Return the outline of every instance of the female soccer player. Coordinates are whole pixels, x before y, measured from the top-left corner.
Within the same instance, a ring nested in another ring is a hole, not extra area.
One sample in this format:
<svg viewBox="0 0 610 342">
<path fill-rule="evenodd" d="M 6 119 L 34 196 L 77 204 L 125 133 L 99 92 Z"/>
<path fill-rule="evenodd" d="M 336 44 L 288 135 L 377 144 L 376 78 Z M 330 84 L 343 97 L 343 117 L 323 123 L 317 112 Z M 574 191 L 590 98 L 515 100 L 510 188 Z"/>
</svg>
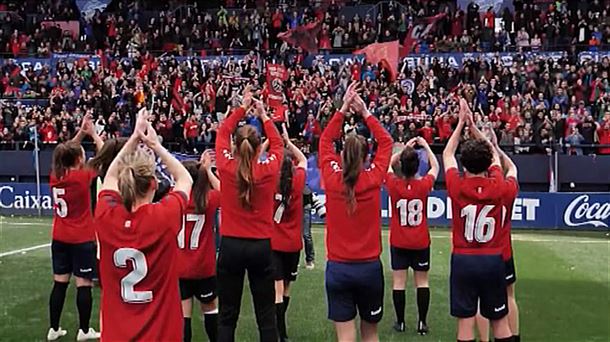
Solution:
<svg viewBox="0 0 610 342">
<path fill-rule="evenodd" d="M 468 122 L 472 122 L 470 110 L 465 100 L 461 99 L 458 125 L 449 140 L 443 154 L 448 194 L 452 201 L 452 240 L 453 244 L 450 280 L 451 314 L 458 319 L 457 341 L 473 341 L 475 317 L 478 305 L 483 316 L 491 321 L 495 340 L 499 342 L 511 342 L 512 336 L 507 320 L 508 308 L 502 252 L 502 216 L 503 198 L 508 191 L 516 193 L 517 185 L 513 178 L 505 180 L 500 167 L 497 151 L 485 139 L 473 139 L 465 141 L 461 149 L 461 161 L 464 168 L 464 177 L 459 175 L 455 153 L 462 130 Z"/>
<path fill-rule="evenodd" d="M 192 180 L 188 172 L 159 142 L 156 133 L 147 121 L 148 115 L 145 111 L 138 116 L 135 131 L 109 167 L 100 192 L 96 209 L 96 224 L 100 250 L 100 272 L 103 282 L 102 312 L 104 325 L 101 339 L 110 341 L 149 340 L 182 341 L 182 325 L 177 273 L 174 267 L 177 253 L 176 236 L 182 225 L 182 218 L 187 206 Z M 175 181 L 174 191 L 165 196 L 159 203 L 151 204 L 157 185 L 154 157 L 149 151 L 136 147 L 141 139 L 164 163 Z"/>
<path fill-rule="evenodd" d="M 270 143 L 267 159 L 259 162 L 261 140 L 255 128 L 250 125 L 244 125 L 235 131 L 238 124 L 245 116 L 253 101 L 250 88 L 247 87 L 243 97 L 242 105 L 233 110 L 230 116 L 224 120 L 218 131 L 216 147 L 217 165 L 221 182 L 221 239 L 217 270 L 219 306 L 218 341 L 234 341 L 234 334 L 240 310 L 244 276 L 247 270 L 261 341 L 278 341 L 274 300 L 274 284 L 270 240 L 273 233 L 273 217 L 274 197 L 279 179 L 281 162 L 283 158 L 283 145 L 281 136 L 268 116 L 261 102 L 255 101 L 254 114 L 263 121 L 264 131 Z M 231 136 L 234 132 L 234 148 L 231 147 Z"/>
<path fill-rule="evenodd" d="M 361 341 L 378 341 L 377 324 L 382 319 L 384 286 L 382 266 L 379 257 L 381 250 L 380 189 L 390 161 L 393 139 L 370 112 L 356 91 L 357 84 L 353 83 L 348 87 L 341 110 L 335 114 L 320 138 L 320 167 L 326 192 L 327 222 L 326 241 L 328 261 L 326 271 L 326 287 L 329 319 L 334 321 L 338 341 L 356 341 L 355 317 L 358 312 L 361 318 Z M 341 154 L 336 153 L 334 142 L 341 138 L 341 128 L 350 108 L 361 117 L 372 133 L 377 143 L 375 156 L 369 166 L 366 165 L 369 149 L 364 137 L 354 134 L 346 135 Z"/>
<path fill-rule="evenodd" d="M 217 321 L 218 312 L 216 294 L 216 257 L 215 236 L 213 230 L 216 212 L 220 203 L 220 183 L 212 170 L 212 160 L 210 151 L 205 151 L 199 161 L 184 161 L 183 165 L 189 172 L 194 182 L 188 206 L 183 221 L 182 228 L 178 234 L 177 239 L 179 249 L 177 263 L 184 321 L 183 341 L 191 341 L 192 336 L 191 323 L 193 296 L 200 300 L 206 332 L 210 341 L 215 342 L 217 338 Z"/>
<path fill-rule="evenodd" d="M 396 316 L 395 330 L 400 332 L 405 331 L 405 290 L 408 267 L 413 268 L 417 294 L 418 320 L 417 330 L 419 334 L 424 335 L 428 332 L 427 319 L 430 297 L 428 274 L 430 267 L 430 240 L 427 222 L 427 199 L 436 179 L 439 169 L 438 161 L 426 141 L 421 136 L 410 140 L 402 151 L 392 156 L 391 165 L 396 166 L 400 173 L 395 175 L 391 166 L 385 183 L 391 199 L 391 207 L 393 213 L 390 223 L 390 245 L 391 261 L 393 272 L 393 300 Z M 423 177 L 418 177 L 417 172 L 419 168 L 419 155 L 413 146 L 418 145 L 425 149 L 430 166 L 428 173 Z"/>
<path fill-rule="evenodd" d="M 272 253 L 275 275 L 275 292 L 276 316 L 280 341 L 287 340 L 286 318 L 285 318 L 290 298 L 290 282 L 295 281 L 298 273 L 298 267 L 300 252 L 303 247 L 302 235 L 303 213 L 303 191 L 305 187 L 307 160 L 304 154 L 290 140 L 284 126 L 284 140 L 286 144 L 278 188 L 279 192 L 275 196 L 274 231 L 271 241 Z"/>
<path fill-rule="evenodd" d="M 77 296 L 76 301 L 79 314 L 79 328 L 77 340 L 81 341 L 99 338 L 99 333 L 89 326 L 92 308 L 92 281 L 95 265 L 95 237 L 89 192 L 91 183 L 96 176 L 95 171 L 84 166 L 85 154 L 80 142 L 86 134 L 93 138 L 97 145 L 102 141 L 96 133 L 90 118 L 86 116 L 78 133 L 71 141 L 60 144 L 54 149 L 50 182 L 54 203 L 54 212 L 52 242 L 52 257 L 54 285 L 50 297 L 49 305 L 50 317 L 50 328 L 47 335 L 47 340 L 55 340 L 67 334 L 66 330 L 60 328 L 59 324 L 70 276 L 74 275 L 77 288 Z"/>
</svg>

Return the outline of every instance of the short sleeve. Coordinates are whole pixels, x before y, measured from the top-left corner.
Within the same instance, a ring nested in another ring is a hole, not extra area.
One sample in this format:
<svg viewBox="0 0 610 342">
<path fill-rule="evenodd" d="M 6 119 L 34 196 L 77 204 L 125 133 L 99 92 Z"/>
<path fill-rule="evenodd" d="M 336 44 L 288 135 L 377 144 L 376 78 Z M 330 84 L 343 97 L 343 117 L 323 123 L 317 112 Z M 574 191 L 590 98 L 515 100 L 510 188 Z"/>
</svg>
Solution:
<svg viewBox="0 0 610 342">
<path fill-rule="evenodd" d="M 422 178 L 425 189 L 429 192 L 431 191 L 434 185 L 435 181 L 435 177 L 431 175 L 427 175 Z"/>
<path fill-rule="evenodd" d="M 208 206 L 214 208 L 218 208 L 220 205 L 220 191 L 216 190 L 211 190 L 208 194 Z"/>
<path fill-rule="evenodd" d="M 453 197 L 458 191 L 459 184 L 460 180 L 460 176 L 457 168 L 454 167 L 449 169 L 446 172 L 446 183 L 447 191 L 450 197 Z"/>
<path fill-rule="evenodd" d="M 512 177 L 507 177 L 505 181 L 504 180 L 505 193 L 505 197 L 508 199 L 512 200 L 517 197 L 519 186 L 517 181 L 516 178 L 511 176 Z"/>
<path fill-rule="evenodd" d="M 305 186 L 306 178 L 306 172 L 304 168 L 296 168 L 293 182 L 293 186 L 298 192 L 302 192 Z"/>
<path fill-rule="evenodd" d="M 102 190 L 98 195 L 98 200 L 96 205 L 95 216 L 101 216 L 114 209 L 122 205 L 122 200 L 120 195 L 117 191 L 111 190 Z"/>
<path fill-rule="evenodd" d="M 182 191 L 172 191 L 159 202 L 155 205 L 155 217 L 159 217 L 160 221 L 167 222 L 169 228 L 173 233 L 177 234 L 182 225 L 182 217 L 184 214 L 188 204 L 188 197 Z"/>
</svg>

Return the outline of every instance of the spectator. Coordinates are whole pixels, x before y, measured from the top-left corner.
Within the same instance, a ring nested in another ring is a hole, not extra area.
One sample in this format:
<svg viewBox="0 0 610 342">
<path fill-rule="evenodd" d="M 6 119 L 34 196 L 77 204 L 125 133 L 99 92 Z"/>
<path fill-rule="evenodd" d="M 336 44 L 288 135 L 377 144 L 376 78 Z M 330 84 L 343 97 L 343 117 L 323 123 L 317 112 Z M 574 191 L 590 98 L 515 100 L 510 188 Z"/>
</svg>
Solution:
<svg viewBox="0 0 610 342">
<path fill-rule="evenodd" d="M 578 127 L 574 127 L 571 134 L 570 135 L 566 137 L 565 142 L 566 140 L 566 146 L 568 149 L 568 154 L 571 155 L 583 155 L 583 151 L 582 147 L 578 146 L 579 145 L 583 144 L 585 140 L 583 136 L 579 133 Z"/>
</svg>

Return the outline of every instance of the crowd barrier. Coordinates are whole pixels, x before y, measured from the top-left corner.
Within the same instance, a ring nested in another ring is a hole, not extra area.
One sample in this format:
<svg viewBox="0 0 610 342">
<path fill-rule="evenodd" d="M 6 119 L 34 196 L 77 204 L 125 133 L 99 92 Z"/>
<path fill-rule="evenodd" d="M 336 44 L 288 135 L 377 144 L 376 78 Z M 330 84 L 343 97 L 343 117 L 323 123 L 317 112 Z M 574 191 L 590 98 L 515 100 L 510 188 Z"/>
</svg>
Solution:
<svg viewBox="0 0 610 342">
<path fill-rule="evenodd" d="M 516 200 L 511 215 L 512 222 L 514 228 L 591 230 L 610 229 L 610 193 L 551 193 L 521 192 Z M 50 189 L 48 184 L 41 184 L 41 197 L 37 198 L 37 188 L 36 183 L 0 183 L 0 215 L 36 215 L 40 212 L 46 216 L 52 215 L 53 201 Z M 427 215 L 431 226 L 448 226 L 452 217 L 451 201 L 447 196 L 445 191 L 433 191 L 428 199 Z M 381 199 L 381 215 L 383 223 L 387 224 L 392 214 L 392 209 L 387 192 L 383 189 L 380 193 Z M 320 223 L 324 221 L 315 215 L 312 222 Z M 325 198 L 323 193 L 318 193 L 319 199 L 324 202 Z"/>
</svg>

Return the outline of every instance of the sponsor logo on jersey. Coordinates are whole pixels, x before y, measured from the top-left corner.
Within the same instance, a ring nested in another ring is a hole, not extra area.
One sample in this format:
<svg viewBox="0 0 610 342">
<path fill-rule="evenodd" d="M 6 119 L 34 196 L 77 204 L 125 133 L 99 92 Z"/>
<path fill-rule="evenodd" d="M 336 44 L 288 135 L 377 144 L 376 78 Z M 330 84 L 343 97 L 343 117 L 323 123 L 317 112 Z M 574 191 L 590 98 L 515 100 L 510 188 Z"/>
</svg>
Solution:
<svg viewBox="0 0 610 342">
<path fill-rule="evenodd" d="M 564 221 L 567 226 L 573 227 L 591 225 L 595 227 L 608 227 L 608 220 L 610 217 L 610 202 L 590 202 L 590 198 L 589 195 L 581 195 L 572 200 L 564 212 Z"/>
</svg>

